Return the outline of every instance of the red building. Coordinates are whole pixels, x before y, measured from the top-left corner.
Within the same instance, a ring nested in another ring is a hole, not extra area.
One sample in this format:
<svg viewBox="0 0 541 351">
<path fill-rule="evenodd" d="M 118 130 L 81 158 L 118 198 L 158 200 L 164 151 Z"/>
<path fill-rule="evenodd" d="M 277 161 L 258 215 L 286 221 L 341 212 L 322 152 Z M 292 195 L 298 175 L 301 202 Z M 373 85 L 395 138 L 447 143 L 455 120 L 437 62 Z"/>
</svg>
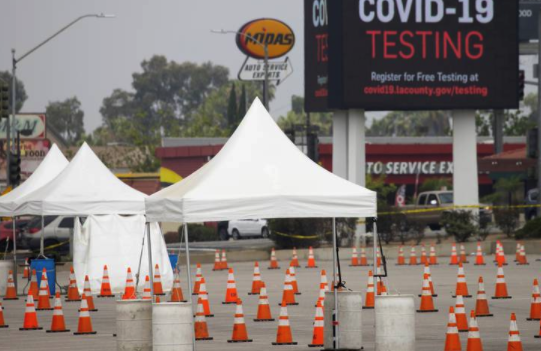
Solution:
<svg viewBox="0 0 541 351">
<path fill-rule="evenodd" d="M 435 178 L 447 178 L 451 180 L 453 171 L 452 152 L 452 137 L 368 137 L 366 147 L 367 173 L 377 176 L 385 174 L 387 183 L 404 184 L 408 185 L 408 192 L 412 192 L 418 175 L 420 184 L 426 179 Z M 223 138 L 164 138 L 162 147 L 156 150 L 157 157 L 161 159 L 162 166 L 171 169 L 183 177 L 188 176 L 217 154 L 227 140 Z M 321 165 L 332 172 L 332 138 L 328 137 L 320 137 L 319 153 Z M 479 164 L 486 157 L 494 154 L 492 138 L 478 138 L 477 155 Z M 493 179 L 489 176 L 491 172 L 484 167 L 479 167 L 479 185 L 481 196 L 490 193 L 492 189 Z M 511 137 L 504 140 L 504 151 L 524 149 L 525 145 L 525 137 Z"/>
</svg>

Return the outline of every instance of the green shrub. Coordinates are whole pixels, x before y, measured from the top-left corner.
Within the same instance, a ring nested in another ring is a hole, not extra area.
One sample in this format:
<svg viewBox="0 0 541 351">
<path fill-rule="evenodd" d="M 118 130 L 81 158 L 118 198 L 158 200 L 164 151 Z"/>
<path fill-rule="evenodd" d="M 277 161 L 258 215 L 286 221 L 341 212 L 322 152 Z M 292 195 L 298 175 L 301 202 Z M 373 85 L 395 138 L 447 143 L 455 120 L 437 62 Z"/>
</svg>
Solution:
<svg viewBox="0 0 541 351">
<path fill-rule="evenodd" d="M 457 242 L 464 242 L 471 236 L 477 233 L 478 226 L 474 223 L 475 217 L 471 211 L 463 210 L 456 210 L 454 211 L 444 212 L 440 223 L 445 229 L 447 234 L 453 236 Z"/>
<path fill-rule="evenodd" d="M 494 216 L 496 224 L 508 238 L 511 238 L 519 223 L 519 218 L 520 210 L 515 208 L 499 208 L 494 210 Z"/>
<path fill-rule="evenodd" d="M 332 223 L 330 219 L 308 218 L 288 218 L 284 219 L 275 219 L 269 220 L 270 237 L 276 244 L 278 248 L 292 248 L 294 247 L 301 248 L 310 246 L 315 247 L 319 246 L 320 241 L 328 231 L 332 231 Z"/>
<path fill-rule="evenodd" d="M 196 224 L 192 223 L 188 225 L 189 242 L 198 242 L 215 241 L 219 241 L 220 239 L 216 229 L 214 228 L 205 226 L 201 224 Z M 181 225 L 178 230 L 176 238 L 171 238 L 166 242 L 173 242 L 172 240 L 176 240 L 174 242 L 179 242 L 182 231 L 183 226 Z"/>
<path fill-rule="evenodd" d="M 515 236 L 516 239 L 520 240 L 530 238 L 541 238 L 541 217 L 539 217 L 534 219 L 527 222 L 524 226 L 524 227 L 516 231 Z"/>
</svg>

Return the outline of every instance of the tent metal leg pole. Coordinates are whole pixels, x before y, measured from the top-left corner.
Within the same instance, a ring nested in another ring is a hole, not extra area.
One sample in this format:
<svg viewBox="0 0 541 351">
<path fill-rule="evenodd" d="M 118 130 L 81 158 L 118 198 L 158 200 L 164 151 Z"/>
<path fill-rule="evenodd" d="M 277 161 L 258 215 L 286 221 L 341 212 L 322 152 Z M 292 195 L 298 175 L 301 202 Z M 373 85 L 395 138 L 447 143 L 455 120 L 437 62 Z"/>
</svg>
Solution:
<svg viewBox="0 0 541 351">
<path fill-rule="evenodd" d="M 44 237 L 45 225 L 44 216 L 41 216 L 41 229 L 40 248 L 40 252 L 39 256 L 45 258 L 46 258 L 44 254 Z"/>
<path fill-rule="evenodd" d="M 154 297 L 153 274 L 152 250 L 151 245 L 151 237 L 150 224 L 148 221 L 146 224 L 147 244 L 148 253 L 149 271 L 149 275 L 151 291 L 152 300 L 154 301 Z"/>
<path fill-rule="evenodd" d="M 14 274 L 14 280 L 15 290 L 18 295 L 18 283 L 17 262 L 17 258 L 16 231 L 16 217 L 13 217 L 12 225 L 13 241 L 13 248 Z"/>
<path fill-rule="evenodd" d="M 192 306 L 192 310 L 193 308 L 193 301 L 191 293 L 192 291 L 191 273 L 190 266 L 189 240 L 188 229 L 188 227 L 186 223 L 184 223 L 185 242 L 186 258 L 186 268 L 187 274 L 188 290 L 189 302 Z M 192 333 L 192 350 L 195 351 L 196 349 L 195 335 L 196 334 Z M 192 315 L 192 324 L 193 322 L 193 313 Z"/>
<path fill-rule="evenodd" d="M 333 349 L 339 349 L 339 322 L 338 299 L 338 287 L 337 289 L 338 284 L 336 276 L 337 276 L 337 257 L 336 253 L 337 247 L 336 218 L 332 218 L 333 234 L 333 272 L 334 298 L 333 324 L 333 334 L 334 338 L 333 343 Z"/>
<path fill-rule="evenodd" d="M 374 219 L 373 226 L 373 267 L 374 275 L 378 275 L 379 274 L 377 264 L 377 244 L 378 246 L 377 237 L 377 225 L 375 220 Z M 378 294 L 378 286 L 377 281 L 378 277 L 376 277 L 376 282 L 374 285 L 374 291 L 376 297 Z"/>
</svg>

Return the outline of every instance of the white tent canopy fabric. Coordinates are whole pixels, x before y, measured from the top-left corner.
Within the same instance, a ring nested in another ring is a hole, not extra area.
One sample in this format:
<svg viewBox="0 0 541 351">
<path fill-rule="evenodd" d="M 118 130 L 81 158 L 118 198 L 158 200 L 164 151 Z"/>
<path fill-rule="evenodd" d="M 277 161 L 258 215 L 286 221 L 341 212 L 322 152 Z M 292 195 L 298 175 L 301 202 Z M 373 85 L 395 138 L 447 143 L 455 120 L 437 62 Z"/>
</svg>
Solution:
<svg viewBox="0 0 541 351">
<path fill-rule="evenodd" d="M 19 186 L 4 196 L 0 197 L 0 216 L 12 216 L 14 211 L 20 204 L 20 199 L 40 188 L 49 182 L 65 169 L 69 162 L 54 143 L 51 148 L 41 163 L 28 179 Z"/>
<path fill-rule="evenodd" d="M 88 145 L 84 143 L 70 163 L 58 176 L 44 186 L 21 198 L 15 211 L 15 215 L 61 215 L 76 216 L 108 214 L 145 214 L 144 199 L 147 195 L 132 188 L 121 181 L 101 162 Z"/>
<path fill-rule="evenodd" d="M 188 223 L 193 222 L 267 218 L 376 217 L 376 193 L 339 177 L 319 166 L 303 154 L 280 129 L 259 100 L 256 99 L 235 132 L 217 155 L 210 161 L 193 174 L 181 181 L 156 193 L 145 199 L 147 221 L 171 221 Z"/>
</svg>

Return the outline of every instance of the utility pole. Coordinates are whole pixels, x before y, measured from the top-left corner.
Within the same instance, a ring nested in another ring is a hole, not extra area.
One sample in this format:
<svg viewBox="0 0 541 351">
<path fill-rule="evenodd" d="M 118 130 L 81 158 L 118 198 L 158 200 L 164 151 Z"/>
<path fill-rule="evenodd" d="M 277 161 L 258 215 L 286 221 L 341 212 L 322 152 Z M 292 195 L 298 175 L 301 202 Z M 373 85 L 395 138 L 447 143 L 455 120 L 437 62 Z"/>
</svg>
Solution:
<svg viewBox="0 0 541 351">
<path fill-rule="evenodd" d="M 537 186 L 538 192 L 541 191 L 541 42 L 538 45 L 538 63 L 537 67 L 538 73 L 538 107 L 537 111 L 538 115 L 537 125 L 538 141 L 537 150 L 538 148 L 537 157 Z M 540 193 L 537 198 L 538 198 L 538 204 L 540 205 L 537 209 L 537 213 L 540 218 L 541 216 L 541 195 Z M 541 10 L 540 9 L 538 24 L 539 38 L 541 41 Z"/>
</svg>

